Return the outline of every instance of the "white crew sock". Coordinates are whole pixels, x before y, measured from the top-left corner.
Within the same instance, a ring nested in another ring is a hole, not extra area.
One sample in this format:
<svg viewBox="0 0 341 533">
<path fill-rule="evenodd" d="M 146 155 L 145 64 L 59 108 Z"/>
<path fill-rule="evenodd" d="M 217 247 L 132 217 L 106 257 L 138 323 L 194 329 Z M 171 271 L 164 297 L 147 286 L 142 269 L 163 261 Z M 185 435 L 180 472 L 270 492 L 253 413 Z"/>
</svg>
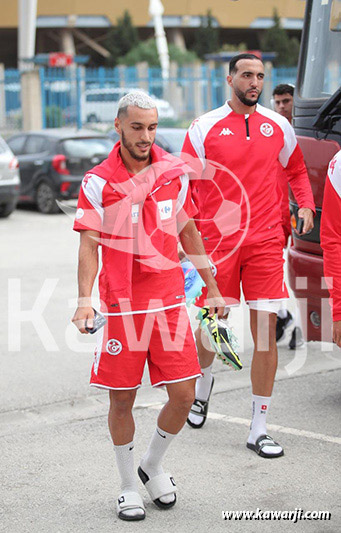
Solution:
<svg viewBox="0 0 341 533">
<path fill-rule="evenodd" d="M 201 369 L 202 374 L 203 375 L 196 380 L 195 393 L 195 398 L 203 401 L 207 401 L 210 393 L 213 376 L 212 377 L 211 371 L 213 363 L 209 366 Z M 190 412 L 188 416 L 189 420 L 194 424 L 199 425 L 202 421 L 204 417 L 197 415 Z"/>
<path fill-rule="evenodd" d="M 288 311 L 287 309 L 282 307 L 282 308 L 279 309 L 278 313 L 278 317 L 282 319 L 285 319 L 288 315 Z"/>
<path fill-rule="evenodd" d="M 202 400 L 207 401 L 210 392 L 212 381 L 213 375 L 212 377 L 211 371 L 213 363 L 209 366 L 201 369 L 202 376 L 198 378 L 196 382 L 195 393 L 195 398 Z"/>
<path fill-rule="evenodd" d="M 250 433 L 248 439 L 248 443 L 254 444 L 261 435 L 267 435 L 266 423 L 266 419 L 267 415 L 270 405 L 271 401 L 271 397 L 260 396 L 252 394 L 252 420 L 250 428 Z M 279 453 L 282 449 L 279 445 L 278 447 L 272 446 L 265 446 L 263 449 L 264 453 L 269 454 L 275 454 Z"/>
<path fill-rule="evenodd" d="M 133 441 L 129 443 L 124 445 L 114 445 L 115 452 L 117 465 L 119 472 L 121 480 L 121 493 L 130 492 L 138 492 L 137 483 L 137 479 L 135 474 L 134 465 L 134 445 Z M 128 516 L 135 516 L 144 514 L 141 509 L 131 510 L 124 511 L 124 514 Z"/>
<path fill-rule="evenodd" d="M 176 435 L 175 434 L 171 434 L 157 427 L 153 435 L 148 448 L 140 463 L 141 468 L 148 476 L 150 478 L 154 477 L 164 472 L 164 471 L 161 465 L 162 460 L 170 444 Z M 159 498 L 164 503 L 169 503 L 174 501 L 175 495 L 171 494 Z"/>
</svg>

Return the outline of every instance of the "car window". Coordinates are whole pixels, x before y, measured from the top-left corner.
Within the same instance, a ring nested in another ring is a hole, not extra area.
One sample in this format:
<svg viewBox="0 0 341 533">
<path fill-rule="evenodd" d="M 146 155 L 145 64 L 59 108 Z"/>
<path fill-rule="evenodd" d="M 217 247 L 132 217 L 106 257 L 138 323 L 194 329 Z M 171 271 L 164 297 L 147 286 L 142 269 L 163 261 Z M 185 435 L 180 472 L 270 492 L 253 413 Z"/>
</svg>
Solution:
<svg viewBox="0 0 341 533">
<path fill-rule="evenodd" d="M 28 137 L 25 147 L 25 153 L 27 154 L 31 154 L 40 153 L 46 151 L 48 148 L 48 142 L 46 138 L 41 136 L 32 135 Z"/>
<path fill-rule="evenodd" d="M 108 134 L 113 141 L 115 143 L 120 140 L 120 136 L 119 135 L 115 130 L 111 130 Z"/>
<path fill-rule="evenodd" d="M 96 155 L 108 155 L 111 150 L 113 146 L 113 142 L 109 139 L 105 138 L 76 138 L 72 139 L 67 139 L 61 142 L 66 155 L 70 157 L 90 158 Z"/>
<path fill-rule="evenodd" d="M 155 139 L 155 144 L 156 144 L 163 149 L 168 152 L 172 152 L 171 147 L 163 137 L 157 133 Z"/>
<path fill-rule="evenodd" d="M 0 135 L 0 154 L 3 153 L 4 153 L 8 150 L 7 146 L 5 142 L 1 137 Z"/>
<path fill-rule="evenodd" d="M 24 146 L 25 142 L 27 136 L 23 135 L 22 136 L 18 136 L 8 140 L 7 143 L 12 151 L 15 155 L 20 155 L 24 153 Z"/>
<path fill-rule="evenodd" d="M 86 97 L 86 101 L 89 102 L 100 102 L 98 103 L 105 102 L 116 102 L 120 99 L 121 95 L 122 94 L 116 93 L 102 93 L 98 92 L 100 93 L 88 94 Z"/>
<path fill-rule="evenodd" d="M 164 138 L 170 147 L 170 151 L 176 153 L 181 152 L 183 144 L 186 134 L 186 129 L 181 130 L 176 128 L 173 132 L 170 128 L 166 132 L 162 132 L 162 138 L 163 140 Z"/>
</svg>

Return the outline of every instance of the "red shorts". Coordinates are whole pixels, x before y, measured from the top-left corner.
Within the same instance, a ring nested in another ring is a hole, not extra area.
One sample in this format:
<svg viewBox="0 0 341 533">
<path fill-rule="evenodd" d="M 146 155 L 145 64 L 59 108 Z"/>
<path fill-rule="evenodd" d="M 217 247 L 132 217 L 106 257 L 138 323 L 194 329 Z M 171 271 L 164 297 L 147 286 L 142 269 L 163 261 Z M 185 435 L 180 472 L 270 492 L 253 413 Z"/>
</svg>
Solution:
<svg viewBox="0 0 341 533">
<path fill-rule="evenodd" d="M 177 382 L 200 376 L 201 372 L 193 335 L 186 307 L 182 305 L 171 309 L 153 312 L 147 312 L 114 316 L 107 316 L 107 323 L 98 333 L 98 341 L 91 373 L 90 384 L 96 386 L 109 389 L 132 389 L 140 387 L 146 359 L 148 362 L 150 379 L 153 386 Z"/>
<path fill-rule="evenodd" d="M 216 280 L 220 291 L 226 302 L 226 306 L 240 303 L 240 283 L 242 283 L 243 294 L 246 301 L 262 300 L 275 300 L 288 298 L 288 292 L 284 282 L 284 275 L 283 266 L 284 262 L 283 255 L 284 238 L 281 236 L 262 242 L 240 247 L 235 253 L 228 258 L 229 250 L 214 252 L 210 258 L 217 269 Z M 196 301 L 196 305 L 202 307 L 205 303 L 205 299 L 207 295 L 207 289 L 204 288 L 201 297 Z"/>
</svg>

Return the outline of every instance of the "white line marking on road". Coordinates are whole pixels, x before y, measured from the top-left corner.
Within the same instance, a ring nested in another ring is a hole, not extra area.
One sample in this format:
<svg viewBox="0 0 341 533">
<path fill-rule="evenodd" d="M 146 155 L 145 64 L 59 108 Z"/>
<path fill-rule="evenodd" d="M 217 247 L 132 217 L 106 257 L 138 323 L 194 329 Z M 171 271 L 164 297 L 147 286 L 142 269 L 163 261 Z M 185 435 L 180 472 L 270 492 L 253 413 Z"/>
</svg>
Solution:
<svg viewBox="0 0 341 533">
<path fill-rule="evenodd" d="M 295 428 L 285 427 L 280 425 L 272 424 L 267 424 L 267 428 L 272 431 L 277 431 L 281 433 L 289 434 L 321 441 L 328 442 L 335 444 L 341 444 L 341 438 L 308 431 L 304 430 L 300 430 Z M 229 423 L 243 425 L 249 427 L 250 425 L 250 420 L 242 418 L 236 417 L 215 413 L 208 413 L 208 418 L 215 420 L 222 420 Z M 146 407 L 150 409 L 160 410 L 162 404 L 146 404 L 142 407 Z"/>
</svg>

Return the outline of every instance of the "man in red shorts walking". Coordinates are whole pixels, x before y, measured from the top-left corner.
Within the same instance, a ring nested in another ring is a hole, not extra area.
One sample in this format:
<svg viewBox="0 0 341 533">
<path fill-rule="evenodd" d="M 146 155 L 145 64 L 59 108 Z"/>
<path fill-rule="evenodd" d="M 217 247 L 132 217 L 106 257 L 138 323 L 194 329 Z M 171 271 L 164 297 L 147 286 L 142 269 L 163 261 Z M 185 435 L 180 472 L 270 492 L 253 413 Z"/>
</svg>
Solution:
<svg viewBox="0 0 341 533">
<path fill-rule="evenodd" d="M 155 504 L 165 510 L 176 503 L 176 487 L 173 477 L 164 472 L 161 463 L 168 446 L 183 426 L 194 398 L 195 379 L 200 373 L 195 345 L 185 305 L 184 280 L 177 253 L 178 234 L 184 249 L 198 269 L 207 286 L 208 293 L 212 303 L 211 314 L 217 306 L 219 315 L 223 315 L 224 303 L 210 270 L 202 242 L 192 218 L 196 211 L 191 198 L 188 176 L 183 162 L 154 145 L 157 122 L 156 102 L 142 92 L 132 92 L 121 99 L 114 125 L 121 138 L 105 161 L 88 172 L 83 180 L 79 198 L 74 229 L 80 233 L 79 266 L 78 270 L 79 302 L 73 320 L 83 334 L 93 326 L 94 312 L 91 301 L 91 294 L 98 267 L 98 246 L 102 245 L 102 259 L 103 265 L 99 279 L 101 310 L 108 320 L 105 327 L 99 330 L 97 347 L 91 374 L 91 385 L 109 390 L 110 399 L 109 424 L 121 480 L 121 492 L 117 501 L 118 517 L 124 520 L 141 520 L 146 516 L 142 499 L 138 492 L 133 456 L 134 421 L 132 412 L 137 390 L 140 386 L 145 362 L 148 361 L 151 382 L 153 386 L 166 385 L 169 399 L 161 411 L 156 428 L 148 449 L 140 463 L 138 474 Z"/>
<path fill-rule="evenodd" d="M 298 146 L 294 132 L 288 120 L 276 113 L 257 104 L 263 87 L 264 69 L 262 61 L 254 54 L 240 54 L 230 61 L 230 73 L 226 80 L 231 89 L 231 100 L 222 106 L 196 119 L 189 129 L 183 146 L 184 158 L 190 156 L 201 161 L 202 174 L 197 176 L 192 189 L 198 207 L 200 229 L 206 251 L 217 268 L 216 280 L 228 306 L 239 303 L 241 282 L 245 299 L 250 309 L 250 322 L 254 345 L 254 350 L 251 370 L 252 392 L 252 421 L 247 446 L 263 457 L 271 458 L 283 455 L 283 448 L 266 433 L 266 417 L 270 403 L 277 366 L 276 327 L 276 317 L 281 301 L 289 296 L 283 280 L 283 251 L 284 241 L 281 210 L 277 193 L 277 161 L 290 172 L 290 183 L 300 208 L 298 214 L 304 220 L 303 233 L 310 231 L 313 226 L 314 202 L 302 154 Z M 211 370 L 214 354 L 203 346 L 199 329 L 196 333 L 198 351 L 203 377 L 197 380 L 196 399 L 204 406 L 202 414 L 194 404 L 188 420 L 191 427 L 202 427 L 213 382 Z M 210 166 L 210 172 L 215 163 L 217 168 L 212 179 L 207 179 L 205 172 Z M 202 306 L 205 302 L 205 292 L 196 305 Z M 226 207 L 224 213 L 220 208 L 223 196 Z"/>
</svg>

